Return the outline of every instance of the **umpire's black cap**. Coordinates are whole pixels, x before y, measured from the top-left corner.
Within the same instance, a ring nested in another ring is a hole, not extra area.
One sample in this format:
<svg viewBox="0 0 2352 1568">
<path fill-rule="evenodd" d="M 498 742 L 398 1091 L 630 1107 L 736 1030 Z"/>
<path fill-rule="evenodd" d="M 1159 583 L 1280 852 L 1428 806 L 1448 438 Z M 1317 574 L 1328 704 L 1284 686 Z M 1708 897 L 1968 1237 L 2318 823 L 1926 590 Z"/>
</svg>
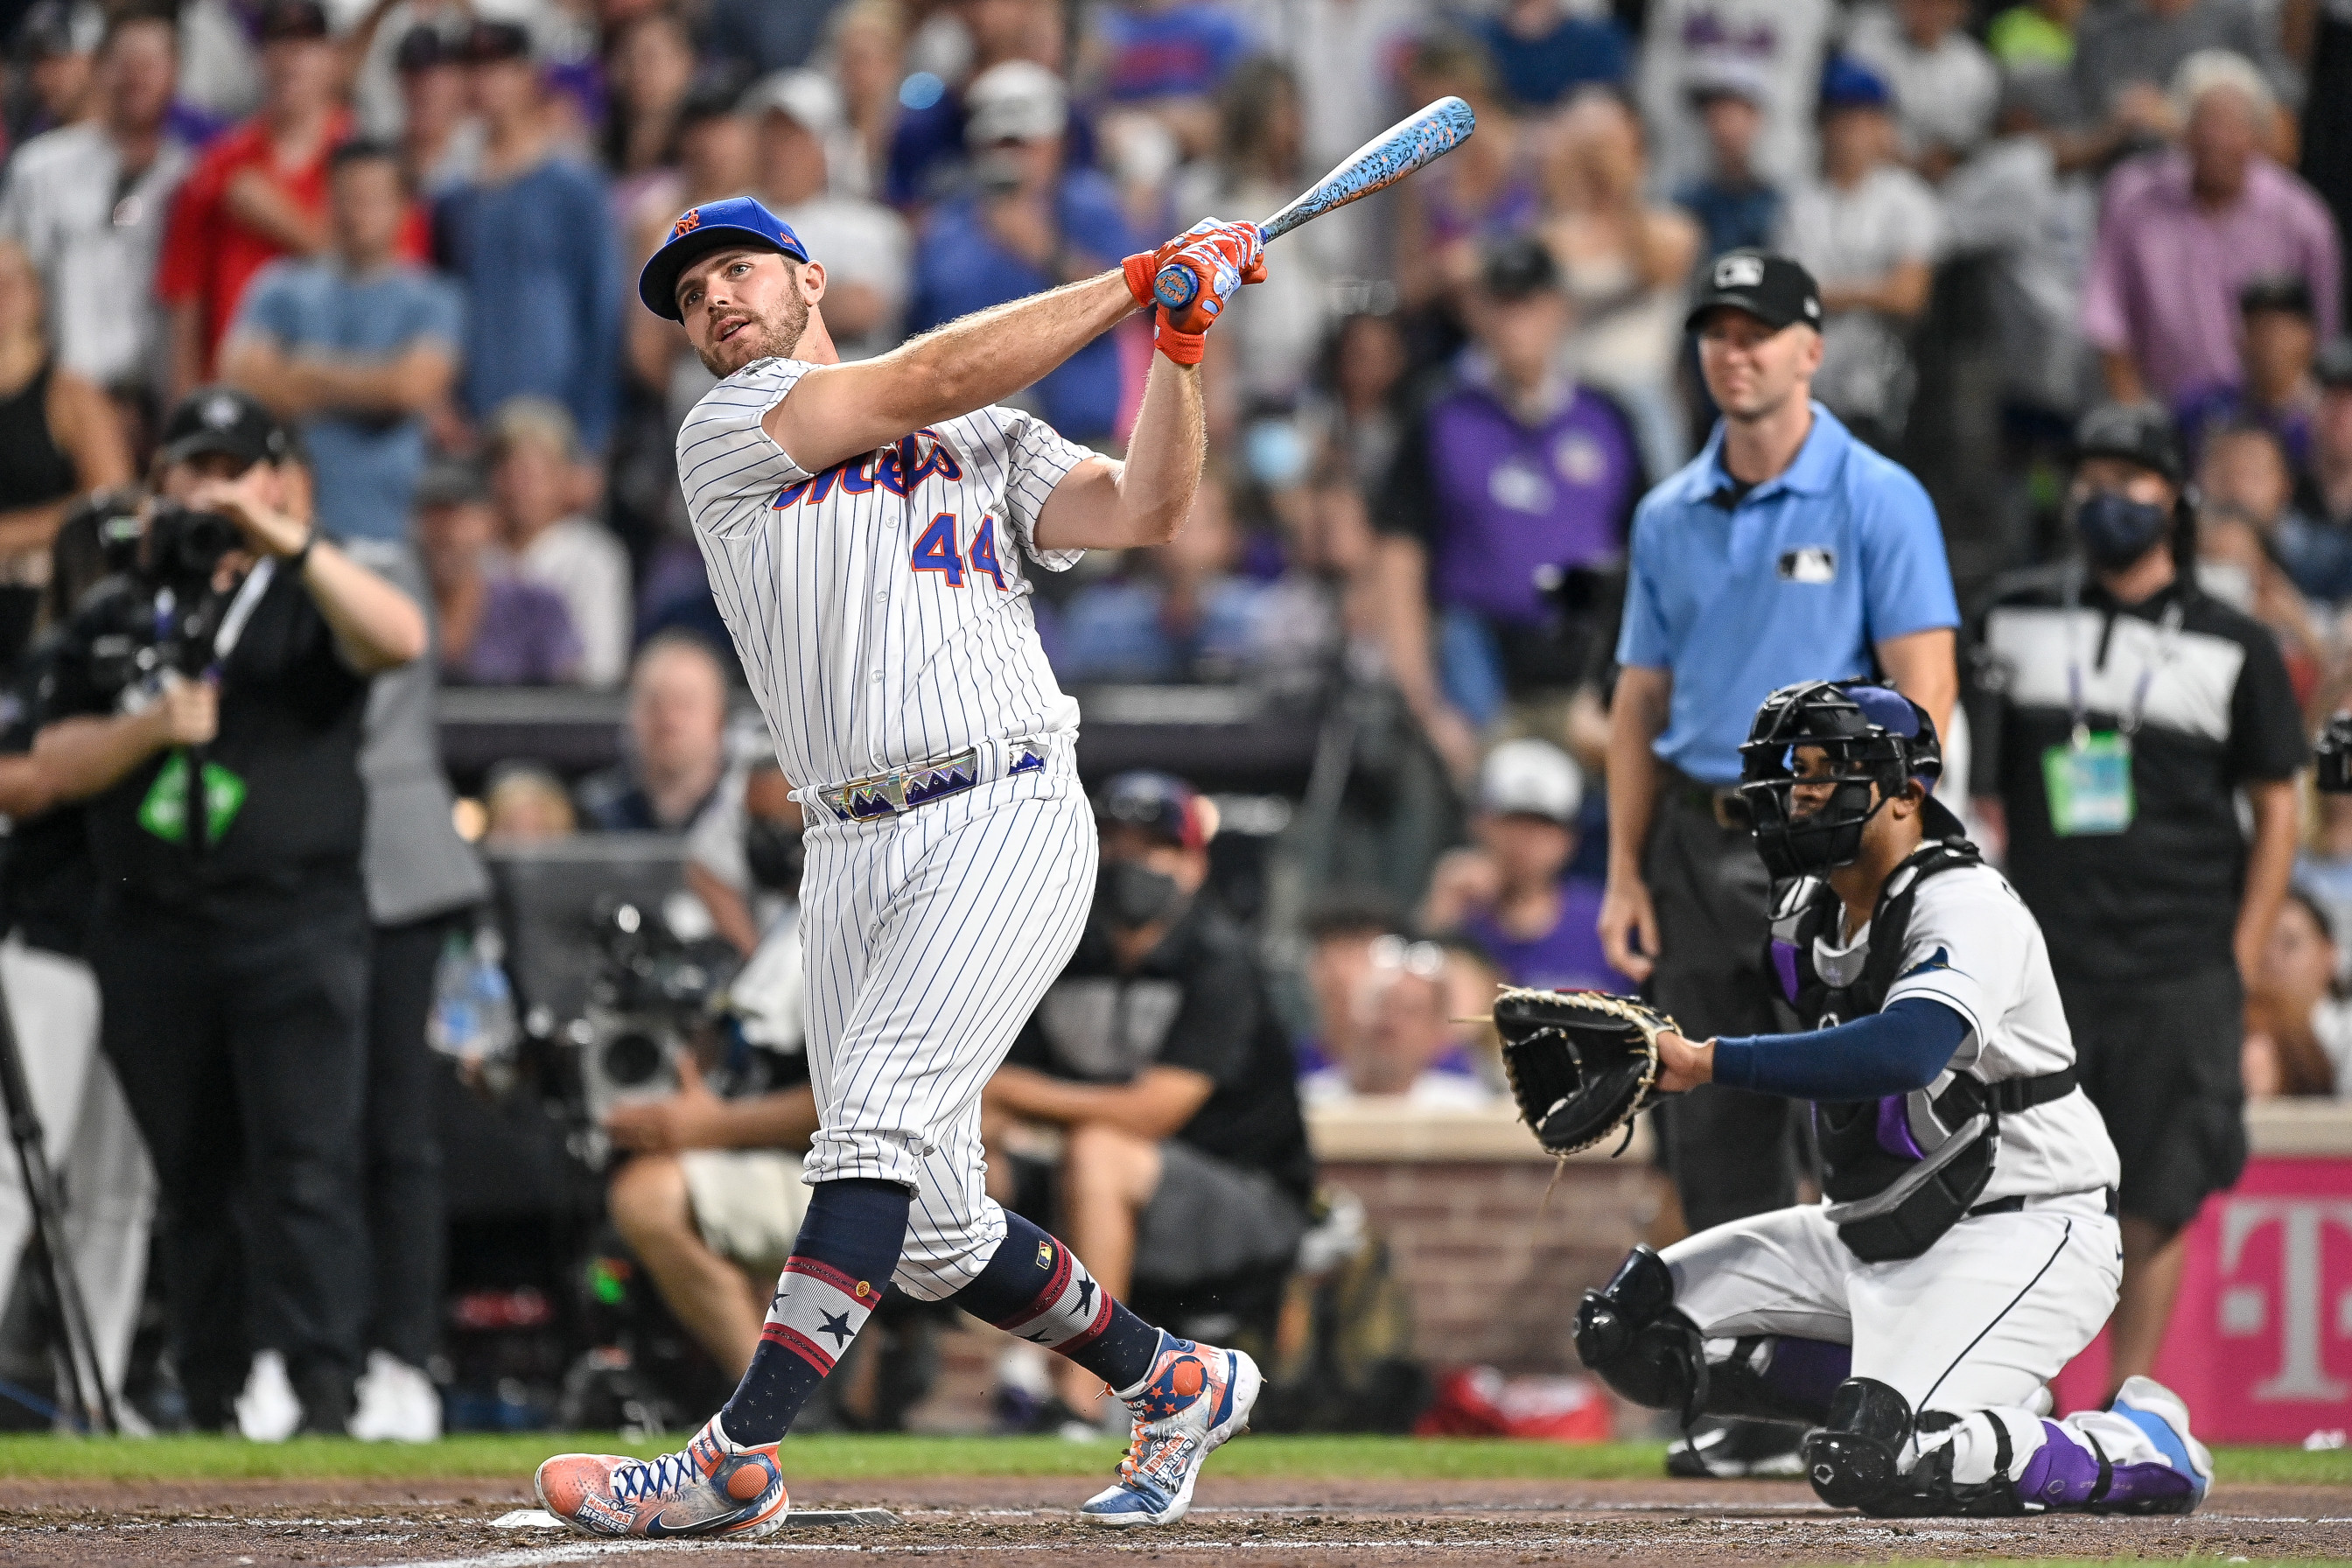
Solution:
<svg viewBox="0 0 2352 1568">
<path fill-rule="evenodd" d="M 1758 319 L 1775 331 L 1801 322 L 1820 329 L 1823 319 L 1818 287 L 1809 270 L 1792 258 L 1749 247 L 1725 252 L 1709 265 L 1706 288 L 1686 315 L 1685 331 L 1696 332 L 1709 311 L 1722 307 L 1737 310 Z"/>
<path fill-rule="evenodd" d="M 293 453 L 288 431 L 263 404 L 244 390 L 218 384 L 195 390 L 173 409 L 163 428 L 158 457 L 166 465 L 214 455 L 230 456 L 247 467 L 258 461 L 283 462 Z"/>
<path fill-rule="evenodd" d="M 2155 405 L 2111 403 L 2094 407 L 2078 422 L 2074 437 L 2072 458 L 2075 463 L 2093 457 L 2116 458 L 2152 470 L 2178 488 L 2186 479 L 2182 453 L 2169 416 Z"/>
</svg>

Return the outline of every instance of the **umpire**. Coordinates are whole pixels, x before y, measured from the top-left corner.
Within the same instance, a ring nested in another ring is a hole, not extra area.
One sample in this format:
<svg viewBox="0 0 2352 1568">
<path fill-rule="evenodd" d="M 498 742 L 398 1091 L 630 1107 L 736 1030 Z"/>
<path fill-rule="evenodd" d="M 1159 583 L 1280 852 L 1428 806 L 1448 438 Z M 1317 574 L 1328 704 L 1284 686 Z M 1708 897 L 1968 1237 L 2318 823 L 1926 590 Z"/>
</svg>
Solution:
<svg viewBox="0 0 2352 1568">
<path fill-rule="evenodd" d="M 1740 744 L 1763 698 L 1790 682 L 1885 675 L 1947 731 L 1958 685 L 1953 647 L 1959 618 L 1936 512 L 1912 475 L 1859 442 L 1809 391 L 1822 357 L 1821 299 L 1813 278 L 1794 259 L 1738 249 L 1716 258 L 1688 319 L 1707 389 L 1722 415 L 1702 452 L 1645 496 L 1635 514 L 1608 749 L 1609 862 L 1599 928 L 1605 954 L 1695 1038 L 1775 1031 L 1761 970 L 1769 888 L 1737 795 Z M 1795 1203 L 1798 1126 L 1790 1101 L 1711 1084 L 1680 1098 L 1664 1115 L 1668 1163 L 1693 1231 Z M 1738 1429 L 1700 1435 L 1717 1474 L 1780 1466 L 1793 1446 Z"/>
<path fill-rule="evenodd" d="M 121 686 L 102 655 L 144 611 L 138 588 L 121 580 L 96 590 L 67 626 L 35 749 L 64 799 L 82 799 L 99 890 L 89 944 L 103 1001 L 102 1037 L 152 1155 L 163 1199 L 161 1232 L 173 1346 L 194 1426 L 226 1426 L 254 1339 L 285 1354 L 309 1430 L 341 1432 L 348 1422 L 367 1294 L 357 1184 L 370 917 L 360 875 L 364 809 L 357 759 L 371 675 L 418 658 L 426 637 L 419 606 L 313 531 L 285 430 L 258 402 L 216 386 L 194 393 L 167 420 L 155 478 L 161 498 L 229 525 L 210 584 L 222 610 L 200 640 L 202 676 Z M 163 532 L 151 502 L 143 547 L 152 558 Z"/>
<path fill-rule="evenodd" d="M 2079 423 L 2065 513 L 2081 548 L 2078 561 L 2011 580 L 1985 615 L 1969 696 L 1979 742 L 1971 765 L 1980 816 L 2005 825 L 2011 884 L 2051 937 L 2051 957 L 2076 1044 L 2084 1088 L 2102 1111 L 2119 1154 L 2123 1278 L 2114 1324 L 2113 1384 L 2152 1371 L 2182 1274 L 2185 1229 L 2210 1194 L 2233 1185 L 2248 1157 L 2241 1066 L 2244 976 L 2255 973 L 2289 882 L 2298 837 L 2294 776 L 2307 755 L 2305 727 L 2275 637 L 2264 626 L 2194 585 L 2195 527 L 2179 443 L 2163 409 L 2108 404 Z"/>
</svg>

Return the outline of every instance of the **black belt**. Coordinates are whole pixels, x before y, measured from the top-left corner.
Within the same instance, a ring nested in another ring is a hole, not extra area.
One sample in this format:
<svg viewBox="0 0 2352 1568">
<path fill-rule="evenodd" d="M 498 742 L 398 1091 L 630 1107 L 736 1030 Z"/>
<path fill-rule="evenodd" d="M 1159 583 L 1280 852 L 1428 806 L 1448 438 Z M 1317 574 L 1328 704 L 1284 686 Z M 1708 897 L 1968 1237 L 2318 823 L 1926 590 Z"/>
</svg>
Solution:
<svg viewBox="0 0 2352 1568">
<path fill-rule="evenodd" d="M 2026 1194 L 2012 1196 L 1982 1204 L 1968 1210 L 1964 1217 L 1970 1217 L 2022 1212 L 2031 1199 Z M 2109 1187 L 2104 1189 L 2105 1211 L 2110 1218 L 2118 1215 L 2116 1188 Z M 2033 1194 L 2032 1197 L 2053 1196 L 2061 1194 Z"/>
<path fill-rule="evenodd" d="M 1745 830 L 1752 825 L 1747 802 L 1737 788 L 1713 786 L 1671 767 L 1661 764 L 1660 792 L 1663 797 L 1710 816 L 1722 828 Z"/>
</svg>

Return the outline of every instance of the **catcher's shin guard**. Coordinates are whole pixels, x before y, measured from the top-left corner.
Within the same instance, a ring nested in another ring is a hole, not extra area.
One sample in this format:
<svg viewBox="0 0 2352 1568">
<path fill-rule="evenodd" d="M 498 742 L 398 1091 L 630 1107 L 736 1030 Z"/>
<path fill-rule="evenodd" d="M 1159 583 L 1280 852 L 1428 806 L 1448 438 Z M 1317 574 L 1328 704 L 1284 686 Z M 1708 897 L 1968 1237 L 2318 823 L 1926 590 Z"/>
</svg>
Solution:
<svg viewBox="0 0 2352 1568">
<path fill-rule="evenodd" d="M 1688 1421 L 1706 1405 L 1709 1376 L 1698 1330 L 1674 1304 L 1674 1282 L 1669 1268 L 1651 1247 L 1636 1246 L 1603 1289 L 1585 1292 L 1578 1310 L 1574 1338 L 1582 1363 L 1622 1396 L 1644 1406 L 1677 1411 Z"/>
<path fill-rule="evenodd" d="M 1806 1435 L 1801 1451 L 1806 1472 L 1817 1496 L 1831 1506 L 1868 1510 L 1904 1489 L 1899 1461 L 1913 1431 L 1913 1412 L 1903 1395 L 1890 1385 L 1870 1378 L 1848 1378 L 1832 1394 L 1826 1424 Z"/>
</svg>

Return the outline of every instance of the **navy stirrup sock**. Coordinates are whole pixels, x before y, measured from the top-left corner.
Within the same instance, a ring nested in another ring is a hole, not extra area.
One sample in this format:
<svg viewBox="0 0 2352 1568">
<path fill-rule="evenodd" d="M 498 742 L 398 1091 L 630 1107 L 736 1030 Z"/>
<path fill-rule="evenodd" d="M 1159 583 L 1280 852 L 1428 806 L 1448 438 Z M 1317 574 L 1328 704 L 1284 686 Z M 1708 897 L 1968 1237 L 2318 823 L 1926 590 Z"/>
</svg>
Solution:
<svg viewBox="0 0 2352 1568">
<path fill-rule="evenodd" d="M 1103 1379 L 1114 1392 L 1133 1389 L 1150 1374 L 1160 1341 L 1160 1332 L 1106 1293 L 1066 1246 L 1008 1209 L 1005 1237 L 979 1276 L 948 1300 L 982 1321 L 1062 1354 Z"/>
<path fill-rule="evenodd" d="M 719 1415 L 726 1436 L 744 1447 L 766 1444 L 782 1436 L 804 1403 L 854 1339 L 887 1286 L 903 1249 L 912 1194 L 898 1184 L 855 1177 L 818 1184 L 771 1305 L 760 1343 L 736 1392 Z"/>
</svg>

